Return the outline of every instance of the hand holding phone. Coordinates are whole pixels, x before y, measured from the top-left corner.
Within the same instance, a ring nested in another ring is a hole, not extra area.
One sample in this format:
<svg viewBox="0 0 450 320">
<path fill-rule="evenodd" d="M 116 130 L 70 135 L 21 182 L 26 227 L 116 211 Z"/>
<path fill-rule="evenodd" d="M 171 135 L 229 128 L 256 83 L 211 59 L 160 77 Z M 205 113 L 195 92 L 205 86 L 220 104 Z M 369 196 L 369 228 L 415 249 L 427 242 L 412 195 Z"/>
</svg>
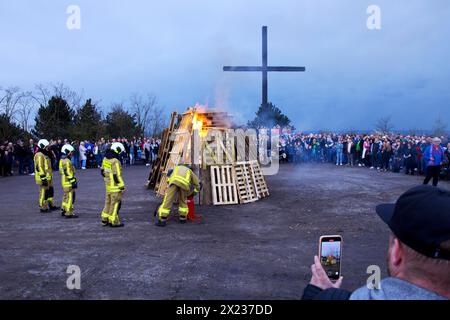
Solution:
<svg viewBox="0 0 450 320">
<path fill-rule="evenodd" d="M 319 244 L 319 256 L 320 262 L 328 277 L 331 281 L 336 281 L 340 278 L 341 274 L 342 245 L 342 236 L 338 235 L 325 235 L 320 237 Z"/>
</svg>

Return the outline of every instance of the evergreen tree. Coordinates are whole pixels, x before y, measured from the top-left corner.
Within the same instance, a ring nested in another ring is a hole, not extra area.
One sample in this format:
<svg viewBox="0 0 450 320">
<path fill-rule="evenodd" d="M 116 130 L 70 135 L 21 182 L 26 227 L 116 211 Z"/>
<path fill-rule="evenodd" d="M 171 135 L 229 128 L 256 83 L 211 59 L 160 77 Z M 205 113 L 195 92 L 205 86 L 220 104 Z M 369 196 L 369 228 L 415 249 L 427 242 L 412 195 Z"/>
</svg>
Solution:
<svg viewBox="0 0 450 320">
<path fill-rule="evenodd" d="M 281 127 L 285 127 L 290 126 L 291 121 L 288 117 L 281 112 L 281 110 L 270 102 L 266 105 L 262 104 L 256 113 L 256 116 L 254 120 L 248 122 L 248 126 L 253 128 L 257 128 L 262 127 L 271 128 L 277 125 Z"/>
<path fill-rule="evenodd" d="M 75 123 L 73 133 L 73 139 L 82 140 L 92 140 L 96 141 L 104 134 L 105 130 L 105 126 L 102 120 L 101 115 L 96 106 L 92 103 L 91 99 L 87 99 L 85 103 L 77 112 L 75 118 Z"/>
<path fill-rule="evenodd" d="M 122 105 L 116 105 L 113 109 L 106 117 L 106 131 L 110 138 L 125 137 L 131 138 L 131 137 L 140 135 L 140 129 L 136 121 L 134 116 L 130 114 L 124 109 Z"/>
<path fill-rule="evenodd" d="M 15 142 L 19 139 L 22 139 L 24 141 L 28 140 L 31 136 L 30 134 L 22 129 L 16 124 L 12 122 L 8 116 L 4 113 L 0 115 L 0 142 L 7 141 Z"/>
<path fill-rule="evenodd" d="M 73 130 L 74 112 L 73 110 L 63 98 L 54 96 L 49 101 L 47 106 L 41 105 L 35 119 L 35 127 L 33 131 L 33 134 L 40 138 L 45 138 L 49 139 L 56 138 L 62 139 L 65 138 L 69 138 Z"/>
</svg>

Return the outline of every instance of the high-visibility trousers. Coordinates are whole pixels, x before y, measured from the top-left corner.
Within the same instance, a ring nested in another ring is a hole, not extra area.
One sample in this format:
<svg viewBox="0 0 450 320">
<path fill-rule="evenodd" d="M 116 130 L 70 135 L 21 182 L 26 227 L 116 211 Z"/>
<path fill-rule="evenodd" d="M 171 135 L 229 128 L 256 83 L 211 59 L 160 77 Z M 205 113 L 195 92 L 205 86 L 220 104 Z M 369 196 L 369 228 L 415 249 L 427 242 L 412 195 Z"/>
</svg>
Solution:
<svg viewBox="0 0 450 320">
<path fill-rule="evenodd" d="M 46 210 L 49 209 L 49 206 L 53 206 L 54 189 L 51 181 L 48 181 L 47 187 L 41 184 L 38 184 L 39 188 L 39 205 L 40 209 Z"/>
<path fill-rule="evenodd" d="M 103 210 L 101 216 L 103 222 L 108 222 L 113 225 L 118 225 L 120 224 L 119 213 L 120 207 L 121 209 L 122 192 L 106 192 L 105 201 L 105 205 Z"/>
<path fill-rule="evenodd" d="M 49 188 L 48 186 L 39 185 L 39 205 L 40 209 L 44 210 L 48 210 L 49 208 L 47 198 L 47 196 Z"/>
<path fill-rule="evenodd" d="M 163 201 L 158 210 L 158 216 L 160 221 L 166 221 L 169 215 L 174 201 L 178 194 L 178 211 L 180 220 L 186 220 L 188 212 L 187 199 L 188 193 L 189 192 L 181 188 L 173 184 L 168 187 L 166 191 Z"/>
<path fill-rule="evenodd" d="M 66 217 L 67 216 L 69 216 L 73 215 L 74 206 L 76 195 L 74 189 L 69 187 L 70 188 L 63 188 L 63 197 L 61 207 L 63 211 L 64 209 Z"/>
</svg>

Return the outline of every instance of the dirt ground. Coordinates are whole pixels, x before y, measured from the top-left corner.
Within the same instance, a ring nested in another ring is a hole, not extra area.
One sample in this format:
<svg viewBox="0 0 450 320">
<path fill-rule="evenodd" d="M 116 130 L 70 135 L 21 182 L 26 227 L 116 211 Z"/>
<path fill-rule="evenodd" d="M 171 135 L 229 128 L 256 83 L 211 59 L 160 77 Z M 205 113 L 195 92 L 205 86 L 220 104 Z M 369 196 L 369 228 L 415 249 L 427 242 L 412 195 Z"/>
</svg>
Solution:
<svg viewBox="0 0 450 320">
<path fill-rule="evenodd" d="M 204 223 L 189 223 L 183 226 L 172 220 L 166 228 L 159 228 L 153 225 L 153 212 L 160 200 L 144 188 L 149 169 L 142 166 L 126 168 L 124 174 L 127 190 L 120 215 L 126 227 L 117 229 L 101 227 L 100 212 L 103 206 L 104 188 L 101 176 L 95 169 L 78 172 L 79 182 L 76 209 L 81 218 L 70 220 L 60 217 L 59 212 L 41 214 L 37 209 L 38 188 L 34 183 L 34 177 L 24 176 L 0 179 L 1 208 L 0 215 L 0 298 L 5 299 L 299 299 L 309 279 L 311 262 L 318 249 L 318 238 L 324 234 L 342 234 L 344 238 L 342 263 L 345 288 L 352 290 L 366 283 L 368 265 L 379 265 L 386 276 L 385 256 L 389 232 L 386 226 L 377 218 L 374 208 L 377 203 L 394 201 L 405 190 L 420 183 L 422 178 L 390 173 L 379 173 L 363 168 L 336 167 L 331 165 L 306 165 L 302 166 L 282 165 L 279 174 L 267 178 L 271 194 L 269 198 L 247 205 L 197 207 L 197 212 L 205 217 Z M 78 265 L 81 269 L 81 290 L 69 290 L 66 286 L 68 265 Z M 56 173 L 56 201 L 60 203 L 61 193 L 58 173 Z M 441 186 L 450 190 L 450 183 L 443 182 Z"/>
</svg>

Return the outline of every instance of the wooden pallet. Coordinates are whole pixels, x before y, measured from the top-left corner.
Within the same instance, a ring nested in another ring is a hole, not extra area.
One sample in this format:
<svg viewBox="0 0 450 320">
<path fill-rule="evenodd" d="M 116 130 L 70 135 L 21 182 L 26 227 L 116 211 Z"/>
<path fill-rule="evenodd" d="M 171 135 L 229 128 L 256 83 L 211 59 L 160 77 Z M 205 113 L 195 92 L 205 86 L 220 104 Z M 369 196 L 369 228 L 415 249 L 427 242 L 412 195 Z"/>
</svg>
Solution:
<svg viewBox="0 0 450 320">
<path fill-rule="evenodd" d="M 160 182 L 164 168 L 165 168 L 169 156 L 169 152 L 172 148 L 173 142 L 170 138 L 174 131 L 176 127 L 177 113 L 173 111 L 171 114 L 169 126 L 168 128 L 164 129 L 158 153 L 157 158 L 154 163 L 148 180 L 148 188 L 153 188 L 153 187 L 157 188 Z"/>
<path fill-rule="evenodd" d="M 263 198 L 269 196 L 269 191 L 265 180 L 263 175 L 259 164 L 258 161 L 254 160 L 249 162 L 252 172 L 258 195 L 259 198 Z"/>
<path fill-rule="evenodd" d="M 255 161 L 248 161 L 238 162 L 234 165 L 235 175 L 236 184 L 240 201 L 240 203 L 247 203 L 256 201 L 259 199 L 269 196 L 269 191 L 260 167 L 258 161 L 254 160 Z"/>
<path fill-rule="evenodd" d="M 252 176 L 252 169 L 249 162 L 237 162 L 234 166 L 235 171 L 235 175 L 236 185 L 240 203 L 248 203 L 256 201 L 259 199 L 257 191 L 256 185 Z"/>
<path fill-rule="evenodd" d="M 160 182 L 157 186 L 156 191 L 157 195 L 164 196 L 165 193 L 168 186 L 167 179 L 167 173 L 177 165 L 182 162 L 189 163 L 190 159 L 190 156 L 187 151 L 187 145 L 190 143 L 193 114 L 191 113 L 184 113 L 182 118 L 177 130 L 173 134 L 175 135 L 172 141 L 172 145 L 168 152 L 168 159 L 164 167 L 160 181 Z"/>
<path fill-rule="evenodd" d="M 234 169 L 232 165 L 223 165 L 219 166 L 210 166 L 211 174 L 211 178 L 212 200 L 214 205 L 224 205 L 237 204 L 239 200 L 236 187 Z"/>
</svg>

